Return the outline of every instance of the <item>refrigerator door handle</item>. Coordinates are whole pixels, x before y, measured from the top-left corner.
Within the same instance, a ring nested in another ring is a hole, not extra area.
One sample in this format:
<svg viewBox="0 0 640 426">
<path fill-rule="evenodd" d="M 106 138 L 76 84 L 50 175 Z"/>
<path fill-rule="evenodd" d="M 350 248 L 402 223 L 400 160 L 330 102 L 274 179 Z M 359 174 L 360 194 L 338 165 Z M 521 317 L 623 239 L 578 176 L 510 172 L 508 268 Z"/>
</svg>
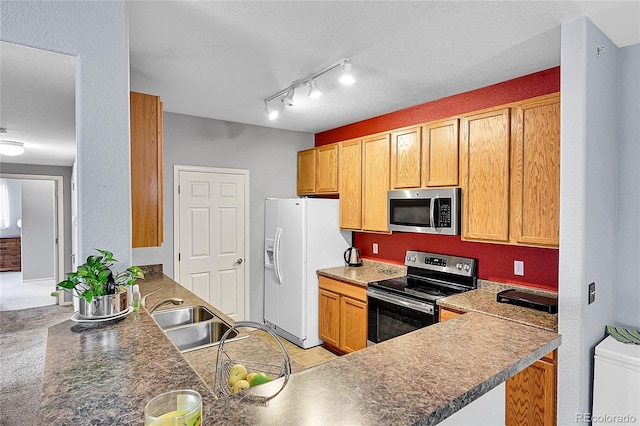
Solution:
<svg viewBox="0 0 640 426">
<path fill-rule="evenodd" d="M 282 232 L 282 228 L 278 227 L 276 231 L 274 246 L 274 268 L 279 284 L 282 284 L 282 278 L 280 268 L 280 244 Z"/>
</svg>

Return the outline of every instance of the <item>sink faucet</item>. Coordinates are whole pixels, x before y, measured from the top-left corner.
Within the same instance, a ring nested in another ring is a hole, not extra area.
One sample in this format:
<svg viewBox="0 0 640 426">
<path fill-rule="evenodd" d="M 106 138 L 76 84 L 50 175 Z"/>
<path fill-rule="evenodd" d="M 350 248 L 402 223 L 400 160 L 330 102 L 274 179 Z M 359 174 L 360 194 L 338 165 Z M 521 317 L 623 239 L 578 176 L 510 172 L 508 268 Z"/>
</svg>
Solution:
<svg viewBox="0 0 640 426">
<path fill-rule="evenodd" d="M 148 310 L 149 314 L 155 311 L 156 309 L 165 304 L 171 303 L 175 305 L 180 305 L 183 303 L 183 299 L 175 297 L 169 297 L 171 298 L 166 298 L 161 300 L 156 303 L 150 308 Z"/>
</svg>

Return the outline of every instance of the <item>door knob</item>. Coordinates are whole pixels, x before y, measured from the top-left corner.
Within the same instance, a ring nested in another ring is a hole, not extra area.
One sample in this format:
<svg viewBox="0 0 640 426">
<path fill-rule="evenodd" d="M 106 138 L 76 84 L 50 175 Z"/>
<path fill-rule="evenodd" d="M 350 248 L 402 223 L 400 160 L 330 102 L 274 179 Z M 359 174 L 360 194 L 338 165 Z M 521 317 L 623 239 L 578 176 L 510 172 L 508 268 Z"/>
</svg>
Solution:
<svg viewBox="0 0 640 426">
<path fill-rule="evenodd" d="M 242 264 L 243 260 L 242 258 L 238 258 L 236 262 L 233 263 L 233 265 L 238 265 Z"/>
</svg>

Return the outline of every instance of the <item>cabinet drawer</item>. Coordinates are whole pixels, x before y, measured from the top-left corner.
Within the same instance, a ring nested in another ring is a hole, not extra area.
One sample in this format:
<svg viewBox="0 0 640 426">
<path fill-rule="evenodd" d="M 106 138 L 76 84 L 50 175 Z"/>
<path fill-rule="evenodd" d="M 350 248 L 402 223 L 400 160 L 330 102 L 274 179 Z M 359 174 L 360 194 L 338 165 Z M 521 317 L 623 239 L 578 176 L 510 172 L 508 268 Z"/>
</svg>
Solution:
<svg viewBox="0 0 640 426">
<path fill-rule="evenodd" d="M 347 283 L 331 279 L 323 276 L 319 276 L 319 285 L 320 289 L 331 291 L 366 303 L 367 299 L 365 287 Z"/>
</svg>

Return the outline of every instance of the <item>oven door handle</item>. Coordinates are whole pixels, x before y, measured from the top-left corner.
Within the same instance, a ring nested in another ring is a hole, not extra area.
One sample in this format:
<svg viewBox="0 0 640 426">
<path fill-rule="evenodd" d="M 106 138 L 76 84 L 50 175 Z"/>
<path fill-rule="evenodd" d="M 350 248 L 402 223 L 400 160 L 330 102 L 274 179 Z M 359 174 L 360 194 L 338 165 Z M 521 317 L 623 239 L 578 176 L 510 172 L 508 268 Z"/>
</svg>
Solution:
<svg viewBox="0 0 640 426">
<path fill-rule="evenodd" d="M 376 299 L 388 302 L 397 305 L 403 306 L 410 309 L 433 315 L 434 313 L 434 306 L 418 303 L 420 302 L 413 303 L 407 300 L 401 299 L 394 297 L 387 296 L 370 290 L 366 291 L 367 296 Z"/>
</svg>

